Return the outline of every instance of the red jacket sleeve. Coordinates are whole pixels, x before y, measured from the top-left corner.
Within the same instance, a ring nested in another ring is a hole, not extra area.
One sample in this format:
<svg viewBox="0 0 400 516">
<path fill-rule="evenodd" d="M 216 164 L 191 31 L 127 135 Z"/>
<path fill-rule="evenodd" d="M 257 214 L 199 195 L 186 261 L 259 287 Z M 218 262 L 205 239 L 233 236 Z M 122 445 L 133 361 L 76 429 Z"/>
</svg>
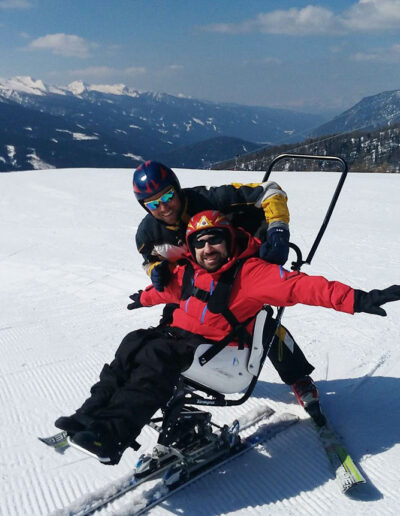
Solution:
<svg viewBox="0 0 400 516">
<path fill-rule="evenodd" d="M 154 306 L 159 304 L 172 303 L 179 303 L 181 294 L 181 287 L 179 279 L 179 274 L 173 273 L 170 281 L 167 285 L 162 292 L 156 290 L 153 285 L 149 285 L 142 293 L 140 297 L 140 301 L 144 307 Z"/>
<path fill-rule="evenodd" d="M 309 276 L 305 273 L 285 271 L 282 266 L 269 264 L 258 259 L 250 259 L 245 265 L 247 292 L 248 297 L 276 306 L 292 306 L 298 303 L 315 306 L 320 306 L 334 309 L 338 311 L 354 314 L 354 290 L 349 286 L 337 281 L 329 281 L 321 276 Z"/>
</svg>

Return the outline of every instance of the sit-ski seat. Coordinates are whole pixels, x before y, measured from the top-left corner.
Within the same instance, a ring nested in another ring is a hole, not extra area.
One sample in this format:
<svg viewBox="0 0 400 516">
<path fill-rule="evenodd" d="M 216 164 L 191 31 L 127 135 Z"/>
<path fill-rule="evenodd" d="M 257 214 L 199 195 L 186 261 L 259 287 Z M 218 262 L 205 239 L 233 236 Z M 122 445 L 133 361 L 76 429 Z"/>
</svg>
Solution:
<svg viewBox="0 0 400 516">
<path fill-rule="evenodd" d="M 200 365 L 199 358 L 213 345 L 206 343 L 200 345 L 197 349 L 192 364 L 189 369 L 183 372 L 181 376 L 222 394 L 229 394 L 238 393 L 246 389 L 259 372 L 264 349 L 263 344 L 264 327 L 267 319 L 267 312 L 264 308 L 257 315 L 253 333 L 251 349 L 247 347 L 241 350 L 236 346 L 227 346 L 224 348 L 208 362 L 204 366 Z"/>
<path fill-rule="evenodd" d="M 206 411 L 197 409 L 192 405 L 210 406 L 227 406 L 240 405 L 246 401 L 251 395 L 255 386 L 270 344 L 277 328 L 277 321 L 273 317 L 273 309 L 267 305 L 257 314 L 254 328 L 251 348 L 240 350 L 235 346 L 226 346 L 202 366 L 200 362 L 201 356 L 213 345 L 208 343 L 201 344 L 197 349 L 191 366 L 182 373 L 174 394 L 163 411 L 163 416 L 159 418 L 153 418 L 151 422 L 154 428 L 160 432 L 158 444 L 165 446 L 173 445 L 180 448 L 198 437 L 212 435 L 211 420 L 211 413 Z M 225 399 L 225 394 L 236 394 L 244 391 L 239 399 Z M 161 428 L 157 426 L 161 422 Z"/>
</svg>

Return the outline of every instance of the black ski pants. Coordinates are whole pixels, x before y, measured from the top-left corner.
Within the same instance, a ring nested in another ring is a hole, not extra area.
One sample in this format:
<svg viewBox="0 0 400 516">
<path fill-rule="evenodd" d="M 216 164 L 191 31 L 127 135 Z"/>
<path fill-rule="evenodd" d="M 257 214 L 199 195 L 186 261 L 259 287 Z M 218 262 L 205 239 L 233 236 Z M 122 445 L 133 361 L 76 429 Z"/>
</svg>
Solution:
<svg viewBox="0 0 400 516">
<path fill-rule="evenodd" d="M 307 360 L 301 349 L 295 341 L 290 333 L 286 328 L 282 326 L 280 331 L 275 336 L 268 356 L 283 382 L 289 385 L 291 385 L 304 376 L 311 374 L 314 368 Z"/>
<path fill-rule="evenodd" d="M 100 374 L 100 379 L 91 389 L 91 395 L 77 411 L 76 416 L 87 424 L 89 428 L 107 433 L 126 445 L 131 445 L 144 426 L 159 408 L 163 408 L 171 397 L 181 372 L 185 370 L 191 365 L 196 347 L 205 340 L 199 336 L 176 328 L 165 327 L 144 329 L 131 332 L 123 339 L 116 353 L 115 358 L 110 364 L 105 364 Z"/>
</svg>

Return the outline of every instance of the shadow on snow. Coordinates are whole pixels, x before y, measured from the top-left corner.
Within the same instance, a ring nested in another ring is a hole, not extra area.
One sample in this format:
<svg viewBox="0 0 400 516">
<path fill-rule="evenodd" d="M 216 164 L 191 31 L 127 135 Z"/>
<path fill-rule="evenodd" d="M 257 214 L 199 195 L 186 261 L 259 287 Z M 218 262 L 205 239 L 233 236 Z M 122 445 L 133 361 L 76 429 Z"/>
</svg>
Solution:
<svg viewBox="0 0 400 516">
<path fill-rule="evenodd" d="M 278 502 L 317 488 L 333 478 L 327 459 L 319 444 L 312 423 L 308 420 L 303 420 L 275 439 L 283 439 L 284 445 L 273 446 L 273 440 L 263 450 L 255 449 L 205 477 L 188 490 L 184 490 L 168 501 L 166 507 L 174 513 L 191 506 L 195 516 L 227 513 Z M 400 414 L 400 378 L 367 376 L 359 378 L 343 379 L 317 382 L 324 410 L 332 426 L 342 438 L 347 448 L 358 465 L 365 455 L 376 455 L 389 449 L 399 442 Z M 288 403 L 284 411 L 290 412 L 291 407 L 296 403 L 289 387 L 283 384 L 259 381 L 252 397 Z M 361 467 L 368 483 L 355 488 L 347 497 L 359 502 L 375 501 L 382 498 L 382 494 L 368 479 Z M 304 460 L 304 450 L 310 445 L 310 461 Z M 327 505 L 337 503 L 338 497 L 326 501 Z M 202 506 L 202 491 L 207 497 L 207 503 Z M 196 484 L 201 488 L 196 492 Z M 280 474 L 275 478 L 278 469 Z"/>
</svg>

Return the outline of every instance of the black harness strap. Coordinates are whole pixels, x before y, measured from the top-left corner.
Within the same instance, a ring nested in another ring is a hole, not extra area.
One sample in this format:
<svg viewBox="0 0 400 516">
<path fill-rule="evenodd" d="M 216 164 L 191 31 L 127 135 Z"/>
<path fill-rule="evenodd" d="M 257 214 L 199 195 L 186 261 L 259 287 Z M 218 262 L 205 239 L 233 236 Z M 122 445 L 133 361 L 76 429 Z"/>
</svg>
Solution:
<svg viewBox="0 0 400 516">
<path fill-rule="evenodd" d="M 181 265 L 185 264 L 185 268 L 182 281 L 181 299 L 184 300 L 188 299 L 192 294 L 194 287 L 194 270 L 193 265 L 188 261 L 180 260 Z"/>
<path fill-rule="evenodd" d="M 224 348 L 236 337 L 238 340 L 238 349 L 244 349 L 244 345 L 245 343 L 250 347 L 252 339 L 250 335 L 247 331 L 245 327 L 253 318 L 252 316 L 242 323 L 240 323 L 231 330 L 231 332 L 222 339 L 214 344 L 199 357 L 199 362 L 202 367 L 208 362 L 215 356 Z"/>
<path fill-rule="evenodd" d="M 211 295 L 209 292 L 194 286 L 194 270 L 192 264 L 188 262 L 184 271 L 181 299 L 185 300 L 192 296 L 202 301 L 207 303 L 207 308 L 213 313 L 220 313 L 227 321 L 231 327 L 231 331 L 224 338 L 217 342 L 199 357 L 199 363 L 203 366 L 215 356 L 234 339 L 238 340 L 238 349 L 243 349 L 246 344 L 250 347 L 252 338 L 246 329 L 247 324 L 254 318 L 253 316 L 242 322 L 240 322 L 228 307 L 229 303 L 230 295 L 235 278 L 243 263 L 241 260 L 237 260 L 233 266 L 221 275 L 215 289 Z"/>
<path fill-rule="evenodd" d="M 191 295 L 202 301 L 207 303 L 211 296 L 210 292 L 204 290 L 197 287 L 193 287 L 192 293 Z"/>
</svg>

